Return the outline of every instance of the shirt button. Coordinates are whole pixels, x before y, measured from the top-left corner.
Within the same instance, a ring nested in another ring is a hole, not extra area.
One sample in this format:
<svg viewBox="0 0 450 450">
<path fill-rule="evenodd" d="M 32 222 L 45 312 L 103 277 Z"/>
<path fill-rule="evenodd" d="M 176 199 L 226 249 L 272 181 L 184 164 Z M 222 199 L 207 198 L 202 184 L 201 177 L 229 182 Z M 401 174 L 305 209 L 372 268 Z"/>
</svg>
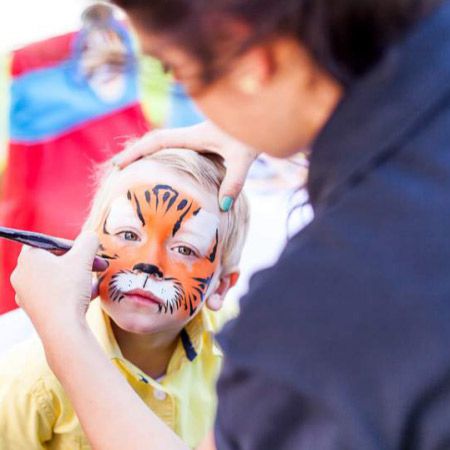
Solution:
<svg viewBox="0 0 450 450">
<path fill-rule="evenodd" d="M 155 389 L 153 392 L 154 396 L 157 400 L 161 400 L 162 401 L 166 399 L 167 394 L 163 391 L 159 389 Z"/>
</svg>

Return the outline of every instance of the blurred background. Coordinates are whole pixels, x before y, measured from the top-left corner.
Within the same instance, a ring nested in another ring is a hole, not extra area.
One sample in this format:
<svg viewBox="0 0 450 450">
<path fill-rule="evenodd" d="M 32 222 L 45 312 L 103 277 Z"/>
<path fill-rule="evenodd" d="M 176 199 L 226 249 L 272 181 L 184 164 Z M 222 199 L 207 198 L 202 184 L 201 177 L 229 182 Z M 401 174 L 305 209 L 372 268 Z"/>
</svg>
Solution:
<svg viewBox="0 0 450 450">
<path fill-rule="evenodd" d="M 22 0 L 15 0 L 12 2 L 0 2 L 0 52 L 4 53 L 18 47 L 46 38 L 77 29 L 81 24 L 81 14 L 84 8 L 91 3 L 87 0 L 42 0 L 38 1 Z"/>
<path fill-rule="evenodd" d="M 105 4 L 84 0 L 16 0 L 0 4 L 0 225 L 47 233 L 70 239 L 76 236 L 87 212 L 93 191 L 92 174 L 97 165 L 122 149 L 127 141 L 159 127 L 187 126 L 202 121 L 202 116 L 181 88 L 163 71 L 158 62 L 140 54 L 138 44 L 122 13 Z M 274 160 L 263 156 L 253 164 L 245 189 L 251 203 L 251 219 L 249 236 L 242 258 L 242 275 L 237 287 L 231 291 L 231 302 L 236 302 L 246 291 L 249 279 L 255 271 L 270 265 L 276 260 L 287 239 L 312 218 L 302 186 L 306 179 L 307 168 L 306 157 L 299 155 L 291 161 Z M 25 314 L 15 309 L 14 294 L 8 280 L 20 249 L 18 245 L 0 241 L 0 353 L 33 332 Z"/>
</svg>

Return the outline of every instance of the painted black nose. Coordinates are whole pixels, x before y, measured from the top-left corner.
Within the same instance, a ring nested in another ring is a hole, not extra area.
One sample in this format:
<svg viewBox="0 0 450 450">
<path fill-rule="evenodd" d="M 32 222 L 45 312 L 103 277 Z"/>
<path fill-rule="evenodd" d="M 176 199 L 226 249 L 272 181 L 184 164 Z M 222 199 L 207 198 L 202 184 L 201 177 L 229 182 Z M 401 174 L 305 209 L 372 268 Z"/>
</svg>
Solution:
<svg viewBox="0 0 450 450">
<path fill-rule="evenodd" d="M 134 270 L 140 271 L 145 273 L 149 275 L 154 275 L 160 278 L 163 278 L 163 274 L 159 269 L 157 266 L 151 264 L 139 263 L 134 266 L 133 269 Z"/>
</svg>

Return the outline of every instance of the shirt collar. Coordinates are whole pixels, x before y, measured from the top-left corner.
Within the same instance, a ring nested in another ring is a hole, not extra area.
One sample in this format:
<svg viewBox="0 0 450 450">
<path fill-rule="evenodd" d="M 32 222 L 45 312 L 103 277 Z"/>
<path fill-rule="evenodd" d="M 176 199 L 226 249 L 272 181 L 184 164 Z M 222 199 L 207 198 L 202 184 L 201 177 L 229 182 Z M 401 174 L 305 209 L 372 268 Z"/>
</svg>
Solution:
<svg viewBox="0 0 450 450">
<path fill-rule="evenodd" d="M 192 362 L 202 350 L 204 345 L 210 345 L 213 353 L 221 357 L 221 352 L 216 343 L 215 344 L 214 333 L 215 327 L 213 314 L 203 308 L 186 326 L 180 334 L 180 344 L 177 346 L 182 348 L 185 359 Z M 112 359 L 116 358 L 126 360 L 123 355 L 113 333 L 109 316 L 102 310 L 100 299 L 98 298 L 91 302 L 86 318 L 91 329 L 101 346 L 108 356 Z M 176 351 L 176 354 L 181 353 Z"/>
<path fill-rule="evenodd" d="M 450 3 L 446 1 L 443 5 L 415 26 L 403 41 L 391 48 L 384 59 L 369 73 L 350 87 L 331 118 L 313 144 L 308 187 L 311 202 L 317 214 L 323 206 L 335 201 L 350 182 L 356 180 L 393 152 L 404 137 L 422 123 L 450 91 Z"/>
</svg>

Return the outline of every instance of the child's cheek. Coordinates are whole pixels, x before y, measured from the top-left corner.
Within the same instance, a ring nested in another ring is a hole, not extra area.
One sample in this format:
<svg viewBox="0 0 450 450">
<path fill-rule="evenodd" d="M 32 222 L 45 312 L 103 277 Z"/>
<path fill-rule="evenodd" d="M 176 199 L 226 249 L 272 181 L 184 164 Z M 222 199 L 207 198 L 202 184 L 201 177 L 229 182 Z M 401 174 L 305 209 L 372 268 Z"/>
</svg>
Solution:
<svg viewBox="0 0 450 450">
<path fill-rule="evenodd" d="M 112 277 L 116 272 L 116 271 L 112 265 L 111 263 L 108 268 L 102 275 L 99 279 L 99 295 L 102 300 L 106 300 L 109 298 L 108 291 L 108 287 L 111 281 Z"/>
<path fill-rule="evenodd" d="M 102 300 L 109 300 L 109 287 L 113 276 L 124 270 L 128 270 L 129 268 L 123 266 L 123 265 L 119 259 L 115 260 L 109 260 L 110 264 L 107 270 L 103 273 L 99 279 L 100 280 L 99 289 L 99 294 Z"/>
<path fill-rule="evenodd" d="M 212 262 L 207 258 L 202 258 L 202 259 L 195 262 L 192 266 L 192 276 L 197 277 L 207 277 L 214 273 L 216 269 L 218 264 L 217 259 L 213 262 Z"/>
</svg>

